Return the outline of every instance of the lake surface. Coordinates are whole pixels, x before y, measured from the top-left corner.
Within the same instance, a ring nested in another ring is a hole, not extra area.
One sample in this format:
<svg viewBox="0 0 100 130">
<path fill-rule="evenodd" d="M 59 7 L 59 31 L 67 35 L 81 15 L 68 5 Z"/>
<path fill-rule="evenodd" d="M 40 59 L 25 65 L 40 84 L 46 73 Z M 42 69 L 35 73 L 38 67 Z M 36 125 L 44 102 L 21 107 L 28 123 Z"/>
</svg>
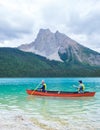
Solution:
<svg viewBox="0 0 100 130">
<path fill-rule="evenodd" d="M 27 130 L 35 130 L 33 129 L 40 130 L 100 130 L 100 78 L 0 78 L 0 130 L 22 130 L 20 129 Z M 72 91 L 76 91 L 76 88 L 72 86 L 74 85 L 78 86 L 78 80 L 82 80 L 84 83 L 86 87 L 86 91 L 96 91 L 96 95 L 93 97 L 85 97 L 69 98 L 65 98 L 43 97 L 39 97 L 31 95 L 31 96 L 27 95 L 26 90 L 27 89 L 33 89 L 42 81 L 40 80 L 45 80 L 47 87 L 48 90 Z"/>
</svg>

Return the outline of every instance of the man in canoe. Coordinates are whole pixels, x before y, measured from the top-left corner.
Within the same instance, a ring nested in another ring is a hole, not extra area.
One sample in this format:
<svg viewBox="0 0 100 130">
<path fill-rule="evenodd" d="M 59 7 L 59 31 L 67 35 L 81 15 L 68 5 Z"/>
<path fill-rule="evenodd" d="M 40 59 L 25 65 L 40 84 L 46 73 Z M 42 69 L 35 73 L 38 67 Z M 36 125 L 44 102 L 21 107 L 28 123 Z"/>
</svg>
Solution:
<svg viewBox="0 0 100 130">
<path fill-rule="evenodd" d="M 41 84 L 42 86 L 43 87 L 39 88 L 42 92 L 46 92 L 46 83 L 44 81 L 43 79 Z"/>
<path fill-rule="evenodd" d="M 84 93 L 85 87 L 86 86 L 82 83 L 81 79 L 79 82 L 78 93 Z"/>
</svg>

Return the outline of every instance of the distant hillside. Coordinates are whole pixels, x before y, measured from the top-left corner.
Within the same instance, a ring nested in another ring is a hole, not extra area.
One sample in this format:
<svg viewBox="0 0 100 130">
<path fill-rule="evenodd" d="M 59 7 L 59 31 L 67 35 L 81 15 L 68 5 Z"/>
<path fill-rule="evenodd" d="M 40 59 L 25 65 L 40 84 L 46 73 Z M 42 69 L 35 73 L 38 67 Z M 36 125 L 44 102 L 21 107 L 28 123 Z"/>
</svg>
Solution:
<svg viewBox="0 0 100 130">
<path fill-rule="evenodd" d="M 65 62 L 60 62 L 52 60 L 53 61 L 48 60 L 44 57 L 38 55 L 32 54 L 34 53 L 24 52 L 19 50 L 15 48 L 0 48 L 0 77 L 71 77 L 88 76 L 92 77 L 96 76 L 100 76 L 100 66 L 96 67 L 97 66 L 92 66 L 79 63 L 75 62 L 74 63 L 70 62 L 69 63 Z"/>
<path fill-rule="evenodd" d="M 100 66 L 100 53 L 99 53 L 88 48 L 81 45 L 64 34 L 61 33 L 57 31 L 54 33 L 53 33 L 48 29 L 40 29 L 40 30 L 35 40 L 29 44 L 25 44 L 18 47 L 19 49 L 24 51 L 26 52 L 30 52 L 46 57 L 48 59 L 52 59 L 58 61 L 69 63 L 76 63 L 74 62 L 81 63 L 87 65 L 96 66 Z"/>
</svg>

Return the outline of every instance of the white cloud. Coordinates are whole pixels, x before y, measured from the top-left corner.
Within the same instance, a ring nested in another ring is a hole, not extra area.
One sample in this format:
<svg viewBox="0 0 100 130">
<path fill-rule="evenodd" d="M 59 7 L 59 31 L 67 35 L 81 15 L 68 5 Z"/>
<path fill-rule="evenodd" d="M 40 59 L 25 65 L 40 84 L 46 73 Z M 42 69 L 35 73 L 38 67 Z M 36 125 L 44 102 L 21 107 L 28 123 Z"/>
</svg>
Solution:
<svg viewBox="0 0 100 130">
<path fill-rule="evenodd" d="M 34 40 L 40 28 L 48 28 L 52 30 L 53 32 L 57 30 L 69 36 L 73 39 L 82 44 L 86 46 L 96 50 L 100 52 L 100 42 L 99 44 L 100 39 L 99 37 L 100 29 L 99 31 L 100 25 L 100 1 L 96 0 L 58 0 L 9 0 L 0 0 L 0 16 L 2 16 L 0 20 L 0 46 L 17 46 L 24 43 L 29 43 Z"/>
</svg>

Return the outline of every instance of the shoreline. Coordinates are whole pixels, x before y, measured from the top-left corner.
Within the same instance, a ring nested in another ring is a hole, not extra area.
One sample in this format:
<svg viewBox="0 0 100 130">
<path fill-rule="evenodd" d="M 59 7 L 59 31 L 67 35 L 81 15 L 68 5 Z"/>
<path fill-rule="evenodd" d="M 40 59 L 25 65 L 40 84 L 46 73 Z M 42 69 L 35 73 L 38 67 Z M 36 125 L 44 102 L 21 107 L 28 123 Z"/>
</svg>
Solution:
<svg viewBox="0 0 100 130">
<path fill-rule="evenodd" d="M 43 120 L 42 116 L 40 115 L 36 118 L 37 117 L 33 117 L 24 113 L 20 112 L 12 111 L 10 109 L 10 111 L 3 110 L 5 111 L 2 110 L 1 114 L 0 112 L 1 117 L 0 115 L 0 130 L 74 130 L 72 129 L 77 130 L 99 130 L 100 128 L 100 127 L 99 123 L 95 122 L 94 118 L 93 120 L 92 118 L 91 122 L 86 120 L 85 121 L 84 123 L 83 121 L 83 125 L 82 123 L 80 127 L 80 123 L 78 121 L 79 116 L 77 116 L 77 119 L 74 119 L 75 117 L 72 119 L 71 119 L 61 120 L 61 117 L 60 119 L 58 114 L 58 117 L 59 118 L 52 118 L 52 122 L 51 119 L 50 121 L 48 116 L 46 120 Z M 75 121 L 73 122 L 71 122 L 71 120 Z M 80 119 L 82 118 L 84 117 L 80 117 Z M 91 124 L 94 123 L 95 125 Z M 9 112 L 9 115 L 8 113 Z"/>
</svg>

